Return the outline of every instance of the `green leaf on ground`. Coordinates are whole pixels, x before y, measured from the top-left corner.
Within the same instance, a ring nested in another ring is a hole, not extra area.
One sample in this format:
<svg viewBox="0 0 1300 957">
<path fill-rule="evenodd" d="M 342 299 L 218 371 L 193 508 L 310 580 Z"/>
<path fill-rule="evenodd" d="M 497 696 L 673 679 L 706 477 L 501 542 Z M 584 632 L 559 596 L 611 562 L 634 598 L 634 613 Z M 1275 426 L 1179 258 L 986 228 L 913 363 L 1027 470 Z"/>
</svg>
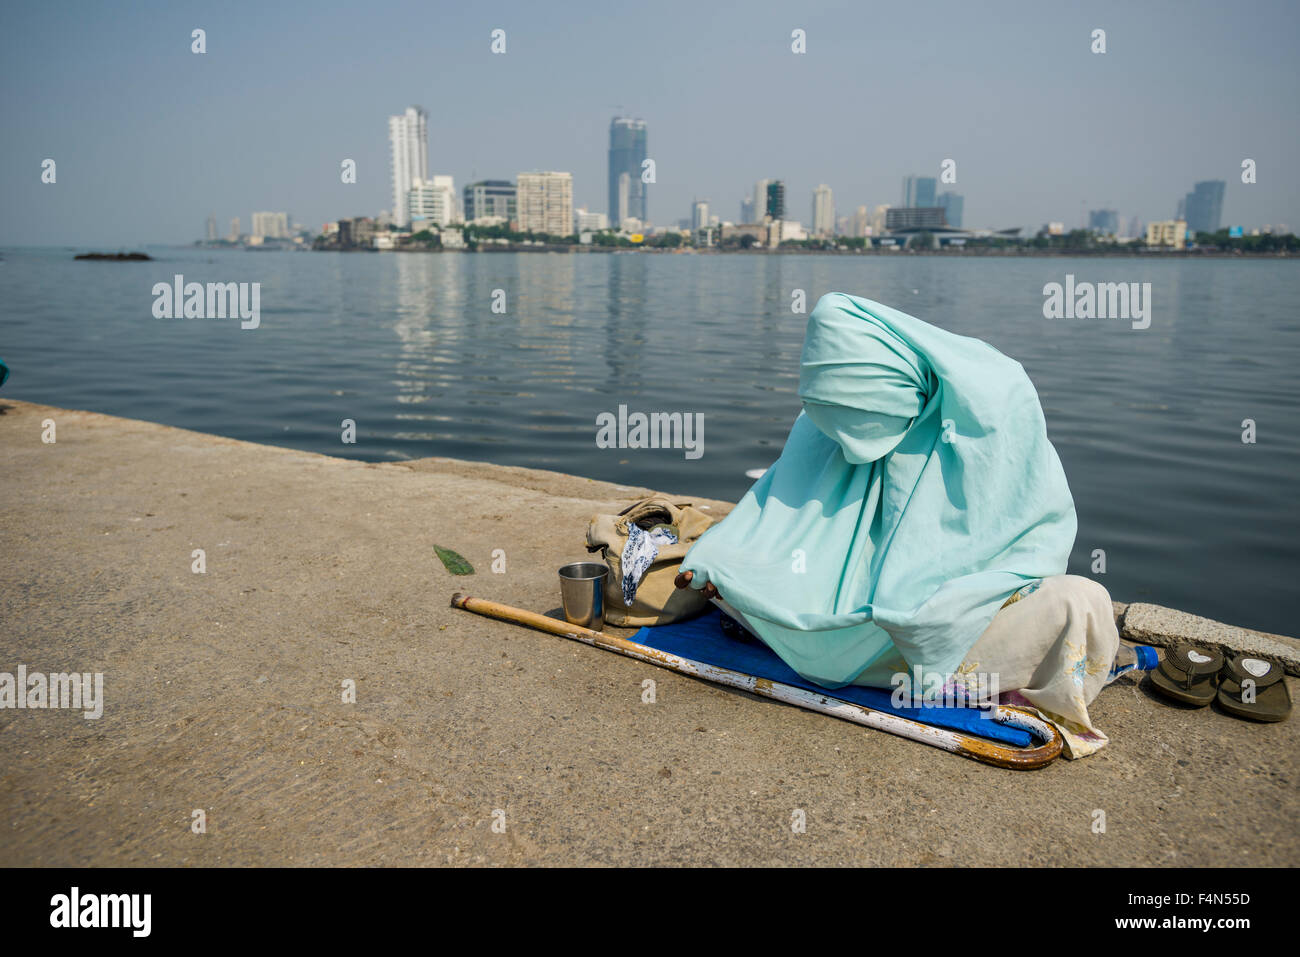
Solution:
<svg viewBox="0 0 1300 957">
<path fill-rule="evenodd" d="M 453 575 L 474 575 L 474 569 L 470 562 L 455 551 L 435 545 L 434 548 L 437 555 L 446 569 Z"/>
</svg>

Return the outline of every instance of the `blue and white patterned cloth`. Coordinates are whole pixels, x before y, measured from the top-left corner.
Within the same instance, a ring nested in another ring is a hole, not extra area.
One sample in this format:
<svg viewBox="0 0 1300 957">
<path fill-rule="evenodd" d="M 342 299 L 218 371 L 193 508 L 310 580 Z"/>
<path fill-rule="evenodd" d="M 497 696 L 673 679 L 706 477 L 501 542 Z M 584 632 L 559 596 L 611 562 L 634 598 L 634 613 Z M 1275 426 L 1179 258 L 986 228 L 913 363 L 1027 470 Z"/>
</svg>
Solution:
<svg viewBox="0 0 1300 957">
<path fill-rule="evenodd" d="M 626 606 L 632 606 L 639 583 L 655 560 L 661 547 L 678 543 L 678 537 L 669 527 L 657 526 L 647 531 L 632 523 L 629 527 L 629 537 L 622 554 L 622 591 Z"/>
</svg>

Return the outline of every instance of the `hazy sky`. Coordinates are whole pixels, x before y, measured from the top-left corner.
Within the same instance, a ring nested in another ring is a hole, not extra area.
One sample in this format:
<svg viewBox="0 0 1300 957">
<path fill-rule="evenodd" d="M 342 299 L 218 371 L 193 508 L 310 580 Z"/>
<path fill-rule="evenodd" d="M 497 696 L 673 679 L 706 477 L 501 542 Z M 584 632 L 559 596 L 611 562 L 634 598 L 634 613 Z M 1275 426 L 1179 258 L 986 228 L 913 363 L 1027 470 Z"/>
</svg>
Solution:
<svg viewBox="0 0 1300 957">
<path fill-rule="evenodd" d="M 996 3 L 695 2 L 328 3 L 4 2 L 0 17 L 0 244 L 130 245 L 200 239 L 211 211 L 223 236 L 233 215 L 247 232 L 252 210 L 284 211 L 308 225 L 389 207 L 386 117 L 416 103 L 430 111 L 430 172 L 454 175 L 457 191 L 473 178 L 509 178 L 529 168 L 572 171 L 576 204 L 606 213 L 608 123 L 620 111 L 646 119 L 658 178 L 649 197 L 651 220 L 665 225 L 687 216 L 692 197 L 710 198 L 714 213 L 732 221 L 756 178 L 784 178 L 791 214 L 808 223 L 813 186 L 830 184 L 839 216 L 861 204 L 898 203 L 904 174 L 937 175 L 944 158 L 955 159 L 967 226 L 1038 226 L 1051 219 L 1078 225 L 1086 208 L 1114 207 L 1125 217 L 1168 218 L 1197 179 L 1225 179 L 1224 224 L 1300 223 L 1297 41 L 1300 37 L 1300 4 L 1293 2 Z M 357 160 L 358 184 L 340 183 L 340 161 Z M 1240 183 L 1242 159 L 1258 162 L 1258 183 Z M 207 53 L 190 53 L 192 29 L 206 29 Z M 506 55 L 488 49 L 494 27 L 507 33 Z M 41 184 L 41 162 L 57 161 L 57 184 Z M 807 53 L 791 53 L 791 30 L 806 30 Z M 1094 28 L 1106 30 L 1107 53 L 1089 52 Z"/>
</svg>

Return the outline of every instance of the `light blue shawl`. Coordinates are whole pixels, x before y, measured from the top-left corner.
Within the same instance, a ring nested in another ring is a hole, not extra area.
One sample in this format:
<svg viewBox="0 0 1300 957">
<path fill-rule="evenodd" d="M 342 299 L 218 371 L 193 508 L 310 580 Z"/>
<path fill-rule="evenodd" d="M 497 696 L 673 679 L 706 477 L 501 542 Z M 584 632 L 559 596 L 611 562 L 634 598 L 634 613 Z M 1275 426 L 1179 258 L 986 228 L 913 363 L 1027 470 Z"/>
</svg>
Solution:
<svg viewBox="0 0 1300 957">
<path fill-rule="evenodd" d="M 801 363 L 800 394 L 805 410 L 796 420 L 781 456 L 726 518 L 700 537 L 681 567 L 694 573 L 692 588 L 711 582 L 769 646 L 801 676 L 829 688 L 848 684 L 874 663 L 900 653 L 908 665 L 947 675 L 956 669 L 1007 597 L 1031 580 L 1064 573 L 1077 528 L 1074 506 L 1061 464 L 1050 442 L 1036 391 L 1020 364 L 979 340 L 953 334 L 871 300 L 835 293 L 823 296 L 809 318 Z"/>
</svg>

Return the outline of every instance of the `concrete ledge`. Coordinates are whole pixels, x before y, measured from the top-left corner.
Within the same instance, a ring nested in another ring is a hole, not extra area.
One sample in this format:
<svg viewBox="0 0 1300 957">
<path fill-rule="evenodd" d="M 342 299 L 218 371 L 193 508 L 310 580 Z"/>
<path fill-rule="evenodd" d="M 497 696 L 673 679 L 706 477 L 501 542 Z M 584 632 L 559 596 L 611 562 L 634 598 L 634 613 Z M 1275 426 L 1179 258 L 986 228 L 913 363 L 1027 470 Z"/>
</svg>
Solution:
<svg viewBox="0 0 1300 957">
<path fill-rule="evenodd" d="M 593 513 L 621 510 L 643 491 L 556 473 L 442 459 L 373 464 L 253 444 L 143 422 L 20 402 L 0 395 L 0 671 L 104 673 L 103 716 L 92 721 L 69 709 L 0 711 L 0 863 L 10 866 L 760 865 L 765 866 L 1294 866 L 1300 863 L 1299 719 L 1259 726 L 1211 708 L 1186 710 L 1129 681 L 1107 687 L 1088 709 L 1111 743 L 1095 756 L 1026 774 L 984 766 L 900 738 L 726 689 L 602 651 L 448 607 L 453 590 L 556 614 L 558 566 L 586 556 L 582 532 Z M 1118 603 L 1127 632 L 1146 642 L 1189 636 L 1194 615 L 1168 621 Z M 454 548 L 475 564 L 476 575 L 452 577 L 434 555 L 433 545 Z M 57 444 L 41 442 L 43 419 L 57 420 Z M 1210 641 L 1243 630 L 1207 623 Z M 207 833 L 191 831 L 193 810 L 206 811 Z M 806 814 L 807 832 L 791 831 L 794 811 Z M 194 571 L 194 550 L 206 551 L 206 571 Z M 499 574 L 492 566 L 497 548 L 508 558 Z M 655 701 L 644 700 L 646 679 L 656 682 Z"/>
<path fill-rule="evenodd" d="M 1122 637 L 1133 642 L 1167 647 L 1180 643 L 1188 643 L 1199 647 L 1216 650 L 1225 655 L 1247 654 L 1275 662 L 1292 676 L 1300 676 L 1300 641 L 1289 637 L 1258 632 L 1229 625 L 1178 610 L 1148 603 L 1132 603 L 1123 611 L 1120 629 Z"/>
</svg>

